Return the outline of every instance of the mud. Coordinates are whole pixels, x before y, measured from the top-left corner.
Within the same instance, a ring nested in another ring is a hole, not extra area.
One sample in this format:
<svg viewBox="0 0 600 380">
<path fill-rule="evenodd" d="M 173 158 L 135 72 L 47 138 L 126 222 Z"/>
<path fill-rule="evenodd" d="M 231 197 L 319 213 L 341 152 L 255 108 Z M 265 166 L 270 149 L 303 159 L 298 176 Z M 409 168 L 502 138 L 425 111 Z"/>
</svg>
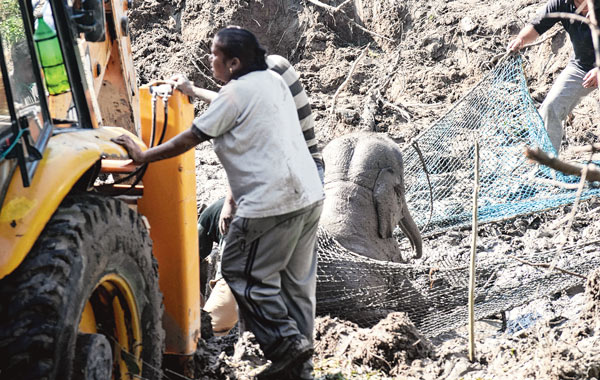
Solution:
<svg viewBox="0 0 600 380">
<path fill-rule="evenodd" d="M 469 361 L 467 331 L 465 327 L 430 339 L 425 339 L 403 313 L 391 313 L 374 327 L 367 329 L 337 318 L 317 317 L 315 327 L 315 352 L 314 360 L 317 379 L 464 379 L 590 379 L 599 377 L 600 339 L 598 324 L 600 309 L 600 271 L 594 271 L 581 286 L 544 297 L 506 312 L 506 329 L 502 329 L 500 317 L 478 321 L 475 327 L 475 361 Z M 570 213 L 571 207 L 566 207 L 508 222 L 486 224 L 480 228 L 479 245 L 487 253 L 537 249 L 554 245 L 551 240 L 561 234 L 548 232 L 547 227 Z M 237 331 L 223 338 L 210 338 L 201 344 L 211 348 L 196 357 L 202 378 L 233 379 L 249 379 L 265 365 L 259 349 L 249 335 L 245 335 L 236 348 Z M 568 238 L 570 242 L 598 240 L 600 220 L 599 213 L 600 201 L 593 199 L 582 204 Z M 444 253 L 450 257 L 468 254 L 471 236 L 469 230 L 455 230 L 443 235 L 425 239 L 425 252 L 431 255 Z M 212 368 L 220 368 L 202 376 L 206 360 L 212 360 Z M 597 249 L 597 245 L 592 245 L 586 249 Z"/>
<path fill-rule="evenodd" d="M 403 367 L 415 360 L 430 357 L 434 349 L 427 339 L 421 336 L 408 317 L 402 313 L 390 313 L 387 317 L 371 328 L 363 329 L 352 323 L 328 317 L 320 318 L 315 330 L 315 348 L 322 359 L 345 357 L 353 363 L 394 375 L 400 375 Z"/>
<path fill-rule="evenodd" d="M 501 58 L 509 41 L 544 2 L 533 0 L 407 0 L 403 2 L 383 0 L 325 1 L 333 7 L 343 4 L 337 12 L 314 5 L 308 1 L 282 0 L 243 1 L 175 0 L 142 0 L 134 2 L 130 12 L 131 28 L 139 85 L 183 72 L 198 85 L 218 91 L 219 86 L 211 77 L 208 59 L 209 40 L 219 28 L 234 23 L 254 31 L 270 53 L 286 56 L 300 73 L 315 112 L 317 136 L 322 147 L 334 137 L 361 129 L 385 133 L 401 145 L 407 142 L 441 116 Z M 345 321 L 325 317 L 316 319 L 315 364 L 317 377 L 331 379 L 376 379 L 399 378 L 424 379 L 512 379 L 516 378 L 575 379 L 599 378 L 600 348 L 598 330 L 600 283 L 598 272 L 589 276 L 584 293 L 576 289 L 540 299 L 507 312 L 507 331 L 501 331 L 499 319 L 478 322 L 475 362 L 467 360 L 467 340 L 464 328 L 426 342 L 402 315 L 392 314 L 367 331 Z M 566 231 L 571 206 L 479 227 L 478 247 L 485 255 L 554 250 L 564 240 L 567 245 L 600 241 L 600 202 L 595 198 L 579 205 L 570 230 Z M 196 357 L 197 379 L 249 379 L 265 364 L 258 348 L 246 335 L 235 349 L 236 333 L 222 338 L 210 337 L 200 342 L 200 349 Z M 552 37 L 524 52 L 524 66 L 532 98 L 539 104 L 571 55 L 570 41 L 558 26 L 544 34 Z M 579 160 L 574 148 L 597 141 L 600 134 L 596 92 L 580 103 L 567 123 L 562 158 Z M 215 201 L 225 193 L 227 179 L 209 143 L 196 149 L 198 206 Z M 424 237 L 424 264 L 432 256 L 464 257 L 470 252 L 470 230 L 454 230 L 438 236 Z M 598 251 L 598 243 L 580 249 Z M 197 113 L 206 107 L 197 102 Z M 409 252 L 407 240 L 400 245 Z"/>
</svg>

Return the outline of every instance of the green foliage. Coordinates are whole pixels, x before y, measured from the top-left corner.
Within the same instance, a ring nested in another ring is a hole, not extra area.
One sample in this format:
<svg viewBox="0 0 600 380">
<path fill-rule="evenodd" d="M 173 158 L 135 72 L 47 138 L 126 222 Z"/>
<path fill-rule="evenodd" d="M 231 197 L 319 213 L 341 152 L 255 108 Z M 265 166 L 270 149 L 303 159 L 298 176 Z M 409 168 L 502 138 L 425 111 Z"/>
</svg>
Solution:
<svg viewBox="0 0 600 380">
<path fill-rule="evenodd" d="M 17 0 L 0 0 L 0 33 L 2 36 L 2 40 L 11 44 L 24 38 L 24 27 L 20 11 L 19 5 Z"/>
</svg>

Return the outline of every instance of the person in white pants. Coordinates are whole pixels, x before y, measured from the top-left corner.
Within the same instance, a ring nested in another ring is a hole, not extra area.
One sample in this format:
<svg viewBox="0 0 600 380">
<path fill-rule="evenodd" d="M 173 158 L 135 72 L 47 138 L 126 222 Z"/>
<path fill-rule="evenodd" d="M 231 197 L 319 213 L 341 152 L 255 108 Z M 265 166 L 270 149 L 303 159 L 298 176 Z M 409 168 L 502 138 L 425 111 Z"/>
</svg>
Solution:
<svg viewBox="0 0 600 380">
<path fill-rule="evenodd" d="M 582 99 L 597 87 L 597 78 L 598 68 L 594 67 L 595 58 L 590 28 L 584 22 L 567 19 L 551 18 L 546 16 L 551 13 L 561 12 L 581 15 L 585 17 L 589 14 L 586 0 L 549 0 L 541 13 L 532 21 L 520 31 L 516 38 L 509 43 L 508 50 L 516 52 L 548 30 L 559 21 L 569 35 L 574 51 L 573 55 L 568 64 L 556 80 L 541 106 L 539 112 L 545 124 L 551 142 L 558 155 L 563 135 L 563 122 L 569 114 Z M 595 9 L 596 15 L 600 15 L 600 2 L 596 2 Z"/>
</svg>

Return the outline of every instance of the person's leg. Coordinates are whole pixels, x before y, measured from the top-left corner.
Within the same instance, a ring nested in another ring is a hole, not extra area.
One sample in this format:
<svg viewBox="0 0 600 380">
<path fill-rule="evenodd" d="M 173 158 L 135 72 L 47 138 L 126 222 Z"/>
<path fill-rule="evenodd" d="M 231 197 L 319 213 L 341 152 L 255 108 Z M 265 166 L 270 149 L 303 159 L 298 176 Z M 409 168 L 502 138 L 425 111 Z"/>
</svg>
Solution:
<svg viewBox="0 0 600 380">
<path fill-rule="evenodd" d="M 201 295 L 204 301 L 206 294 L 206 287 L 209 274 L 209 264 L 206 259 L 213 251 L 213 245 L 220 240 L 221 236 L 218 227 L 218 222 L 224 202 L 224 197 L 206 208 L 200 213 L 197 226 L 200 261 L 200 267 Z M 200 304 L 204 304 L 203 300 Z"/>
<path fill-rule="evenodd" d="M 299 330 L 312 345 L 313 340 L 314 322 L 316 306 L 316 276 L 317 256 L 315 248 L 318 224 L 323 206 L 317 205 L 306 218 L 302 233 L 286 269 L 282 273 L 282 295 L 288 308 L 289 315 L 296 321 Z M 294 379 L 312 379 L 313 366 L 312 359 L 308 359 L 292 371 Z"/>
<path fill-rule="evenodd" d="M 556 151 L 559 151 L 563 135 L 563 130 L 562 123 L 583 97 L 592 92 L 595 88 L 585 88 L 581 85 L 586 72 L 569 63 L 556 80 L 539 109 L 539 112 L 545 125 L 551 142 Z"/>
<path fill-rule="evenodd" d="M 221 198 L 209 206 L 199 215 L 197 229 L 198 229 L 199 251 L 201 259 L 204 259 L 209 256 L 212 251 L 213 244 L 219 241 L 221 237 L 218 227 L 218 222 L 225 198 Z"/>
<path fill-rule="evenodd" d="M 312 209 L 305 219 L 301 234 L 286 267 L 282 272 L 281 279 L 282 296 L 288 308 L 288 313 L 297 323 L 299 331 L 311 341 L 314 327 L 314 320 L 316 304 L 316 273 L 317 257 L 315 248 L 316 240 L 316 234 L 319 220 L 322 209 L 321 204 Z"/>
<path fill-rule="evenodd" d="M 285 267 L 300 235 L 301 230 L 296 226 L 301 217 L 298 215 L 282 220 L 278 217 L 252 219 L 235 217 L 231 224 L 226 240 L 221 265 L 222 274 L 230 287 L 238 303 L 240 317 L 246 329 L 253 332 L 266 355 L 271 347 L 275 345 L 280 338 L 299 334 L 296 323 L 288 314 L 288 309 L 281 295 L 281 272 Z"/>
<path fill-rule="evenodd" d="M 302 236 L 307 219 L 313 215 L 314 206 L 294 213 L 269 218 L 251 219 L 236 217 L 232 223 L 228 234 L 222 260 L 222 273 L 235 296 L 239 308 L 240 318 L 245 328 L 253 332 L 266 357 L 274 362 L 269 369 L 288 370 L 288 366 L 294 366 L 308 359 L 312 353 L 312 345 L 298 329 L 298 322 L 290 316 L 288 306 L 282 294 L 282 273 L 287 267 L 296 249 L 296 245 Z M 314 268 L 314 264 L 309 259 L 305 266 Z"/>
<path fill-rule="evenodd" d="M 197 228 L 198 232 L 199 251 L 200 259 L 203 260 L 211 254 L 214 242 L 209 236 L 206 229 L 199 223 Z"/>
</svg>

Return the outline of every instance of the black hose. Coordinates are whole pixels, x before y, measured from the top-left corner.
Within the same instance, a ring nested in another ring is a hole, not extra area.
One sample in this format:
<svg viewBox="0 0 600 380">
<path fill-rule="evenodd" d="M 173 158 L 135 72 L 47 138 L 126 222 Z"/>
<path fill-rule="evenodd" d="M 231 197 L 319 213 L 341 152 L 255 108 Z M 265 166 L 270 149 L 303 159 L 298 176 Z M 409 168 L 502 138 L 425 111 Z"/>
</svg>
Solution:
<svg viewBox="0 0 600 380">
<path fill-rule="evenodd" d="M 148 167 L 148 163 L 144 163 L 133 172 L 124 177 L 119 179 L 114 182 L 116 184 L 122 183 L 135 176 L 137 177 L 131 186 L 123 190 L 123 192 L 115 195 L 127 195 L 130 191 L 134 189 L 137 184 L 141 181 Z M 164 109 L 164 120 L 162 132 L 157 145 L 161 145 L 165 137 L 168 121 L 168 99 L 163 97 Z M 155 104 L 156 100 L 154 98 L 153 103 L 152 132 L 150 144 L 150 148 L 154 147 L 154 137 L 156 134 L 156 109 Z"/>
</svg>

